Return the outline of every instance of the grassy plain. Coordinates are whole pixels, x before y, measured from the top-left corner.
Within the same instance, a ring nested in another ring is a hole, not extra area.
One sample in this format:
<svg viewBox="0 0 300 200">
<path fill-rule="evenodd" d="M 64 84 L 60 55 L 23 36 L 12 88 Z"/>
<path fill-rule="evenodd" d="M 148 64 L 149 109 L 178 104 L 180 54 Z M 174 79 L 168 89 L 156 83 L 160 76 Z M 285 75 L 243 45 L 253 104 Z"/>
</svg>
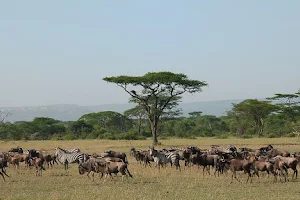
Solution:
<svg viewBox="0 0 300 200">
<path fill-rule="evenodd" d="M 180 172 L 169 166 L 159 172 L 157 168 L 145 168 L 137 164 L 133 157 L 129 157 L 129 151 L 132 146 L 141 149 L 147 149 L 152 140 L 134 141 L 90 140 L 77 140 L 75 141 L 0 141 L 0 151 L 6 151 L 13 147 L 19 146 L 25 149 L 29 149 L 34 148 L 42 151 L 53 152 L 55 147 L 59 146 L 64 148 L 79 147 L 83 152 L 92 153 L 99 153 L 110 149 L 127 153 L 129 160 L 129 169 L 135 179 L 125 179 L 123 183 L 120 177 L 116 177 L 112 180 L 109 179 L 105 180 L 96 178 L 94 182 L 90 181 L 85 175 L 79 175 L 77 165 L 75 164 L 70 165 L 69 173 L 64 176 L 63 165 L 56 165 L 51 169 L 46 169 L 43 173 L 43 177 L 36 177 L 34 169 L 25 169 L 23 165 L 19 169 L 15 169 L 11 166 L 7 167 L 7 172 L 10 176 L 4 183 L 1 177 L 0 200 L 11 200 L 24 199 L 36 200 L 40 199 L 44 200 L 69 199 L 75 200 L 92 199 L 188 199 L 246 199 L 278 199 L 285 200 L 300 199 L 300 183 L 299 178 L 285 183 L 273 183 L 273 177 L 269 178 L 263 175 L 260 182 L 255 177 L 252 184 L 245 184 L 246 180 L 246 176 L 241 171 L 238 176 L 242 183 L 235 181 L 230 185 L 231 173 L 217 177 L 206 175 L 203 178 L 202 171 L 194 167 L 184 169 Z M 271 144 L 276 148 L 288 150 L 291 152 L 300 151 L 300 138 L 270 138 L 236 139 L 234 138 L 228 139 L 198 138 L 200 139 L 179 139 L 161 140 L 162 145 L 157 147 L 158 148 L 177 146 L 195 145 L 202 149 L 209 148 L 210 145 L 215 144 L 222 145 L 233 144 L 239 147 L 245 147 L 256 148 L 264 145 Z"/>
</svg>

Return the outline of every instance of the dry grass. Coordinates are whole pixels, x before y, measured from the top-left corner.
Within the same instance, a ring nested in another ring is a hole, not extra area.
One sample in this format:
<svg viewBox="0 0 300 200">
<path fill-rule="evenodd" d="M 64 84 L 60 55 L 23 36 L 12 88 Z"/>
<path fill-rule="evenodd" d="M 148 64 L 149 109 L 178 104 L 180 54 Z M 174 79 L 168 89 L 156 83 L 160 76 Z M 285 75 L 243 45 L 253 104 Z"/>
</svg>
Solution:
<svg viewBox="0 0 300 200">
<path fill-rule="evenodd" d="M 129 156 L 129 168 L 135 179 L 126 179 L 123 183 L 120 177 L 116 177 L 112 180 L 108 179 L 104 181 L 97 178 L 95 182 L 90 181 L 85 175 L 79 175 L 77 165 L 72 163 L 68 175 L 64 175 L 62 165 L 54 166 L 54 169 L 46 169 L 42 177 L 36 177 L 34 169 L 28 170 L 22 165 L 21 169 L 15 169 L 10 166 L 6 171 L 10 176 L 5 183 L 0 179 L 1 184 L 0 199 L 10 200 L 11 199 L 41 199 L 45 200 L 50 199 L 119 199 L 186 199 L 287 199 L 299 199 L 300 194 L 299 185 L 299 179 L 284 183 L 279 182 L 274 184 L 272 177 L 268 178 L 264 175 L 259 183 L 255 177 L 252 184 L 245 184 L 246 177 L 243 173 L 239 173 L 239 177 L 242 183 L 234 182 L 230 185 L 231 173 L 227 176 L 223 175 L 219 177 L 215 177 L 206 175 L 203 178 L 202 171 L 194 167 L 182 170 L 182 172 L 178 172 L 173 168 L 168 167 L 159 171 L 155 168 L 144 168 L 136 163 L 134 159 Z M 64 148 L 73 147 L 78 147 L 84 152 L 91 153 L 95 152 L 99 153 L 111 149 L 128 153 L 130 148 L 134 146 L 138 148 L 146 149 L 151 144 L 151 140 L 139 141 L 120 141 L 98 140 L 80 140 L 76 141 L 22 141 L 0 142 L 0 151 L 7 151 L 12 147 L 19 146 L 28 149 L 33 148 L 53 152 L 55 147 L 59 146 Z M 195 140 L 179 139 L 162 140 L 162 145 L 157 148 L 176 146 L 198 145 L 201 148 L 207 148 L 212 144 L 234 144 L 240 147 L 245 146 L 253 148 L 268 144 L 274 144 L 275 147 L 291 151 L 300 151 L 300 138 L 258 139 L 222 139 L 203 138 Z"/>
</svg>

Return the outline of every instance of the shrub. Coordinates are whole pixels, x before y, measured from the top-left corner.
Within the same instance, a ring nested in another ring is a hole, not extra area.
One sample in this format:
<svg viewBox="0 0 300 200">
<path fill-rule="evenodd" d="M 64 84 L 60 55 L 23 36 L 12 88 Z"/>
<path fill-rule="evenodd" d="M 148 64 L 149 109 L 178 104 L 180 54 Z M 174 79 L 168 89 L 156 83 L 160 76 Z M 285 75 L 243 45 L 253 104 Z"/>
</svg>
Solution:
<svg viewBox="0 0 300 200">
<path fill-rule="evenodd" d="M 269 138 L 275 138 L 279 137 L 277 134 L 273 133 L 270 134 L 266 136 Z"/>
<path fill-rule="evenodd" d="M 296 134 L 294 133 L 290 133 L 285 136 L 289 137 L 296 137 Z"/>
<path fill-rule="evenodd" d="M 229 137 L 229 135 L 225 133 L 222 134 L 214 136 L 216 137 L 214 138 L 221 139 L 228 139 Z"/>
<path fill-rule="evenodd" d="M 70 133 L 67 134 L 63 136 L 62 135 L 62 140 L 73 140 L 77 139 L 76 136 Z"/>
<path fill-rule="evenodd" d="M 242 137 L 241 138 L 247 139 L 252 138 L 253 138 L 253 135 L 245 134 L 240 136 Z"/>
<path fill-rule="evenodd" d="M 103 134 L 98 136 L 98 139 L 103 139 L 116 140 L 117 139 L 115 135 L 111 133 L 106 132 L 106 133 Z"/>
<path fill-rule="evenodd" d="M 130 140 L 143 140 L 147 138 L 143 136 L 138 136 L 135 132 L 129 131 L 131 132 L 127 132 L 121 133 L 117 135 L 116 134 L 117 139 Z"/>
</svg>

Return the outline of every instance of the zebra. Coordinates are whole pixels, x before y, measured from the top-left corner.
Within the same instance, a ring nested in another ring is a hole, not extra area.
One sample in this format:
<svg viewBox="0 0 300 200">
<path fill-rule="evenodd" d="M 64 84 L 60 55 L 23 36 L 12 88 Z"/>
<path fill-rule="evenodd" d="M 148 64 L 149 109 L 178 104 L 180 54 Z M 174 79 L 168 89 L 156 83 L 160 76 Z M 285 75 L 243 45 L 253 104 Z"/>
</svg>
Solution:
<svg viewBox="0 0 300 200">
<path fill-rule="evenodd" d="M 66 153 L 77 153 L 81 152 L 79 148 L 74 148 L 70 149 L 64 149 Z"/>
<path fill-rule="evenodd" d="M 236 155 L 237 149 L 234 145 L 230 145 L 223 147 L 225 146 L 211 145 L 210 154 L 214 154 L 218 152 L 225 153 L 229 153 L 233 155 Z"/>
<path fill-rule="evenodd" d="M 82 163 L 87 160 L 87 156 L 86 154 L 78 153 L 68 153 L 63 149 L 62 149 L 59 147 L 57 147 L 55 153 L 56 159 L 62 164 L 64 164 L 65 172 L 68 168 L 68 164 L 71 163 L 75 163 L 75 162 L 79 164 Z"/>
<path fill-rule="evenodd" d="M 177 170 L 178 168 L 181 172 L 180 163 L 180 156 L 178 152 L 166 152 L 165 154 L 171 165 L 172 168 L 172 165 L 175 165 L 176 167 Z"/>
<path fill-rule="evenodd" d="M 166 155 L 165 154 L 158 151 L 153 148 L 155 147 L 150 147 L 149 152 L 150 150 L 150 156 L 152 156 L 156 165 L 158 168 L 159 170 L 160 168 L 160 166 L 165 166 L 166 164 L 166 163 L 170 162 Z"/>
</svg>

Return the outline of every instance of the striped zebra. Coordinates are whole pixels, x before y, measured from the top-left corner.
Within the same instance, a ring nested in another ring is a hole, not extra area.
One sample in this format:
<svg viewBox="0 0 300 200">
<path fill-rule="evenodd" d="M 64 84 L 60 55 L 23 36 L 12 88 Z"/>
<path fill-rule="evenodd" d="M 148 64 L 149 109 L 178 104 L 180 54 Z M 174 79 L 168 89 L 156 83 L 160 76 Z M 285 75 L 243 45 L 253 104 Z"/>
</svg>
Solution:
<svg viewBox="0 0 300 200">
<path fill-rule="evenodd" d="M 74 148 L 70 149 L 64 149 L 66 153 L 77 153 L 81 152 L 79 148 Z"/>
<path fill-rule="evenodd" d="M 65 172 L 68 168 L 68 164 L 71 163 L 78 163 L 78 164 L 82 163 L 87 160 L 87 156 L 85 154 L 79 153 L 69 153 L 67 152 L 63 149 L 59 147 L 57 147 L 55 153 L 56 159 L 62 164 L 64 164 Z"/>
<path fill-rule="evenodd" d="M 167 158 L 171 164 L 171 168 L 173 164 L 174 165 L 175 165 L 177 170 L 178 168 L 181 172 L 180 163 L 180 156 L 178 152 L 174 152 L 174 151 L 172 152 L 166 152 L 165 154 Z"/>
<path fill-rule="evenodd" d="M 154 149 L 154 147 L 152 147 L 148 150 L 150 151 L 150 156 L 152 156 L 156 165 L 158 168 L 159 170 L 160 168 L 160 166 L 165 166 L 166 164 L 166 163 L 170 162 L 166 155 L 165 154 Z"/>
</svg>

